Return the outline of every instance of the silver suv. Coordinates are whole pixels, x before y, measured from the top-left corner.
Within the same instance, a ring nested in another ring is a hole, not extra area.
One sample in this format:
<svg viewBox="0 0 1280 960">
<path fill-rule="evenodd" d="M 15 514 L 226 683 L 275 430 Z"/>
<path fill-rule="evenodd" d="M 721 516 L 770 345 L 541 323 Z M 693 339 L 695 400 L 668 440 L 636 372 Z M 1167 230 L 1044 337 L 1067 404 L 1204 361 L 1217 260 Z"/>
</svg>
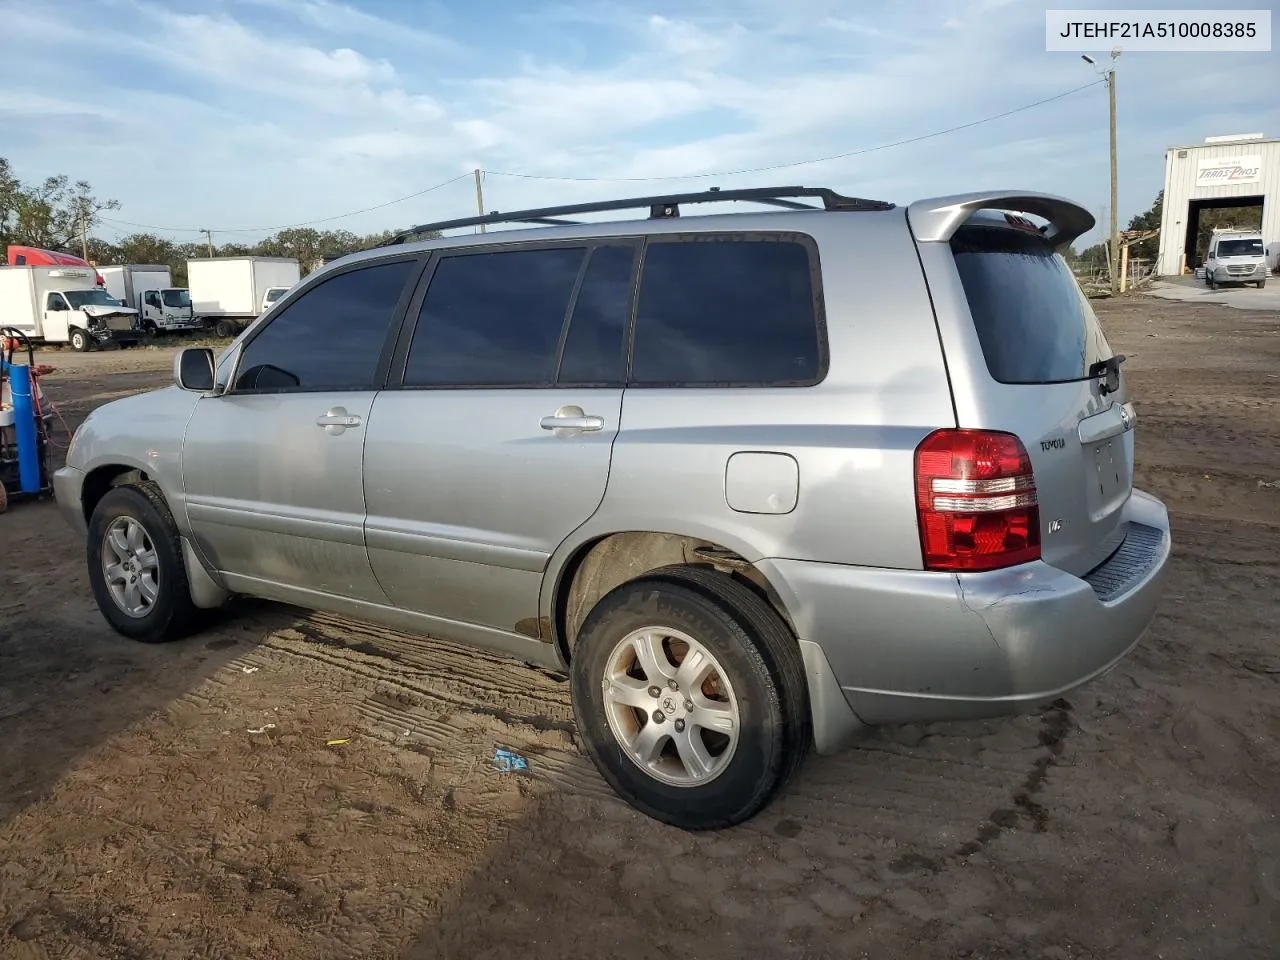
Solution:
<svg viewBox="0 0 1280 960">
<path fill-rule="evenodd" d="M 569 673 L 580 737 L 603 777 L 638 810 L 688 829 L 725 827 L 759 812 L 811 748 L 828 753 L 867 724 L 969 718 L 1032 710 L 1107 671 L 1133 647 L 1154 616 L 1171 543 L 1165 506 L 1132 487 L 1134 413 L 1120 364 L 1059 250 L 1093 226 L 1091 214 L 1065 199 L 1029 192 L 966 194 L 895 206 L 806 187 L 611 201 L 424 225 L 384 247 L 347 256 L 306 277 L 222 353 L 188 347 L 175 358 L 176 386 L 99 406 L 78 430 L 55 486 L 66 519 L 85 535 L 90 582 L 102 614 L 119 633 L 148 643 L 178 637 L 233 594 L 268 598 L 468 643 Z M 734 200 L 783 208 L 681 217 L 690 205 Z M 412 242 L 415 235 L 502 222 L 541 226 Z M 583 223 L 566 217 L 629 208 L 648 210 L 647 219 Z"/>
</svg>

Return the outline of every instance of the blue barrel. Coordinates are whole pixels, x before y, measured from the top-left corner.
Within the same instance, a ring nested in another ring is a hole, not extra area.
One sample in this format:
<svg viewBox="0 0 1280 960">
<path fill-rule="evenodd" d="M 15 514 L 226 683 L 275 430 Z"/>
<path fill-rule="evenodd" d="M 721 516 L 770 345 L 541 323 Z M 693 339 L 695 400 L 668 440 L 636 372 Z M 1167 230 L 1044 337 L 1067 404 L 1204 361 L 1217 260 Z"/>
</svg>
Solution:
<svg viewBox="0 0 1280 960">
<path fill-rule="evenodd" d="M 41 471 L 33 394 L 33 382 L 29 366 L 15 363 L 9 367 L 10 388 L 15 418 L 15 429 L 18 457 L 20 491 L 24 493 L 39 493 L 41 489 Z"/>
</svg>

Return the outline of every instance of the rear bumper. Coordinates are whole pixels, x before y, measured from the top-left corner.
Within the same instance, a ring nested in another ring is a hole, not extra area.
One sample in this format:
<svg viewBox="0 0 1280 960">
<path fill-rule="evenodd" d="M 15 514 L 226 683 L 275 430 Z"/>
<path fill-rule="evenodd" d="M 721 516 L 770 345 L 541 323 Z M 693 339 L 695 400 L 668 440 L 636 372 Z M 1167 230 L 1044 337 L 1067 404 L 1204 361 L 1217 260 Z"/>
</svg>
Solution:
<svg viewBox="0 0 1280 960">
<path fill-rule="evenodd" d="M 839 714 L 842 707 L 866 723 L 920 722 L 992 716 L 1034 709 L 1108 671 L 1134 647 L 1152 620 L 1162 592 L 1171 545 L 1167 512 L 1161 501 L 1135 490 L 1127 508 L 1128 536 L 1119 550 L 1087 578 L 1076 577 L 1040 561 L 987 573 L 955 574 L 864 568 L 790 560 L 766 560 L 757 564 L 778 590 L 801 638 L 819 647 L 844 697 L 844 704 L 814 697 L 816 733 L 849 726 L 849 717 Z"/>
</svg>

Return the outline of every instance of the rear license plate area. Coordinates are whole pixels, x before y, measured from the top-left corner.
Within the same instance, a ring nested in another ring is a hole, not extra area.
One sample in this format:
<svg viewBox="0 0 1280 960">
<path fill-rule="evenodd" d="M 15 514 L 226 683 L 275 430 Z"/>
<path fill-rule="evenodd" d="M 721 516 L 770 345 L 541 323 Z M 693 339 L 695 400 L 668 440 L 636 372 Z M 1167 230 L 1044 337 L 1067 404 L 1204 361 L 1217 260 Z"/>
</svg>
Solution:
<svg viewBox="0 0 1280 960">
<path fill-rule="evenodd" d="M 1094 491 L 1100 503 L 1105 504 L 1124 493 L 1129 485 L 1127 477 L 1128 472 L 1124 446 L 1116 438 L 1098 443 L 1094 449 Z"/>
</svg>

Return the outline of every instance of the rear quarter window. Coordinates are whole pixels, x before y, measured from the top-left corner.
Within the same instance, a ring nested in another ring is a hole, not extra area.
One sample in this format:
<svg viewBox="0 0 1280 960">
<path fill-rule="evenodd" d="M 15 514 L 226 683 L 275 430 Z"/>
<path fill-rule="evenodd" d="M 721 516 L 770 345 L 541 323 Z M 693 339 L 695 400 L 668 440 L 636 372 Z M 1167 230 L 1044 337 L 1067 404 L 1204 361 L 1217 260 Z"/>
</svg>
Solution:
<svg viewBox="0 0 1280 960">
<path fill-rule="evenodd" d="M 995 381 L 1011 384 L 1062 382 L 1087 378 L 1090 364 L 1111 357 L 1111 351 L 1092 308 L 1065 261 L 1048 242 L 1036 235 L 1003 227 L 970 225 L 959 229 L 950 244 L 988 370 Z"/>
<path fill-rule="evenodd" d="M 810 241 L 765 235 L 704 235 L 686 239 L 652 239 L 646 247 L 636 313 L 630 384 L 639 386 L 810 385 L 819 382 L 826 373 L 826 343 L 817 278 L 817 254 Z"/>
</svg>

